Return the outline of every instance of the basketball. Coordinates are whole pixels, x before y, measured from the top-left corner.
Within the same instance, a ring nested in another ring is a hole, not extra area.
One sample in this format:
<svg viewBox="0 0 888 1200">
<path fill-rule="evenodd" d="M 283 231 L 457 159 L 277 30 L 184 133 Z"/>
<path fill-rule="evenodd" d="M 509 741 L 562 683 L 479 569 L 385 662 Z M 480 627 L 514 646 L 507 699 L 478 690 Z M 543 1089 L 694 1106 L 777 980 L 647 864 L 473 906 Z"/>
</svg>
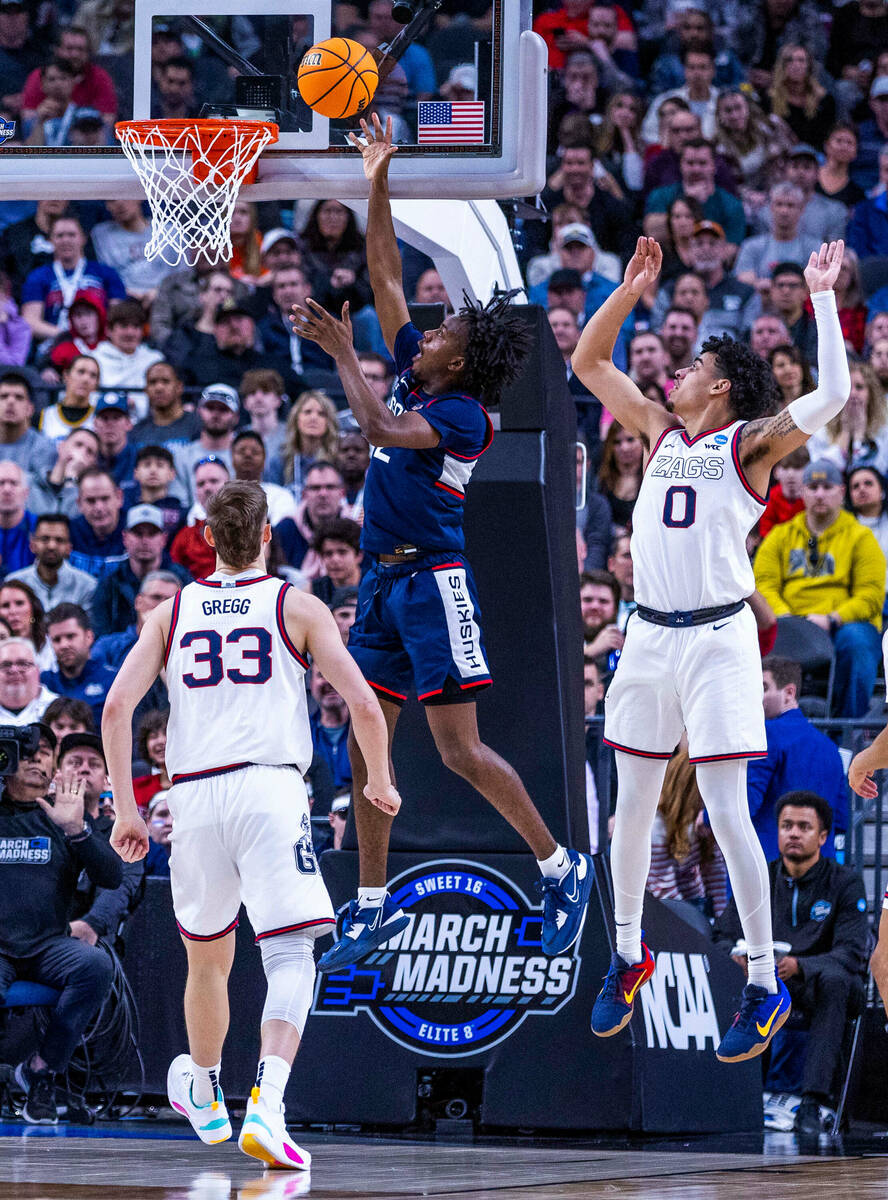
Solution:
<svg viewBox="0 0 888 1200">
<path fill-rule="evenodd" d="M 298 88 L 303 99 L 317 113 L 332 119 L 351 117 L 366 110 L 375 92 L 378 82 L 378 70 L 371 52 L 355 41 L 340 37 L 332 37 L 310 48 L 302 58 L 297 75 Z"/>
</svg>

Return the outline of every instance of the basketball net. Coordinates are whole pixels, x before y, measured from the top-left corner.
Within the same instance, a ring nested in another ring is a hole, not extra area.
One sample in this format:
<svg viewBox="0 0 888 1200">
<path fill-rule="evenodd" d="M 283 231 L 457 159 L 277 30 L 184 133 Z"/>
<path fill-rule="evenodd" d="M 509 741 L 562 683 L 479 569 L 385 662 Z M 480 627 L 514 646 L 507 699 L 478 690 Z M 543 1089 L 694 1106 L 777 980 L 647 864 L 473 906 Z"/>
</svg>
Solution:
<svg viewBox="0 0 888 1200">
<path fill-rule="evenodd" d="M 144 255 L 149 261 L 159 258 L 171 267 L 188 260 L 189 251 L 198 252 L 210 265 L 230 261 L 232 256 L 231 219 L 241 185 L 256 178 L 258 157 L 266 146 L 278 140 L 278 126 L 271 123 L 241 120 L 201 119 L 197 120 L 143 120 L 116 123 L 115 132 L 125 154 L 140 179 L 151 210 L 153 231 Z"/>
</svg>

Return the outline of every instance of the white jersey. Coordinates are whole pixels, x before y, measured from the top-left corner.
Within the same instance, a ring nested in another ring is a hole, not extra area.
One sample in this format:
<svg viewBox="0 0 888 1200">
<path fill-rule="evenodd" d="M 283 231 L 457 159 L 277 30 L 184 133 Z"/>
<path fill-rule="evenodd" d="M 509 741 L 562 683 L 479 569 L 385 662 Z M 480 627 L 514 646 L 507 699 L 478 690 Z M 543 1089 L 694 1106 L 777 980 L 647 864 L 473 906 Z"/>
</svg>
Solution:
<svg viewBox="0 0 888 1200">
<path fill-rule="evenodd" d="M 756 493 L 744 476 L 739 457 L 739 437 L 745 422 L 736 421 L 726 426 L 705 432 L 692 439 L 681 426 L 666 430 L 652 448 L 633 513 L 631 545 L 636 603 L 645 607 L 666 612 L 704 609 L 733 603 L 751 595 L 756 585 L 746 546 L 746 536 L 763 512 L 767 500 Z"/>
<path fill-rule="evenodd" d="M 294 765 L 304 773 L 313 757 L 304 678 L 308 664 L 287 636 L 283 614 L 285 593 L 291 585 L 273 577 L 253 572 L 230 577 L 218 572 L 206 579 L 188 584 L 174 599 L 165 659 L 170 708 L 166 747 L 166 766 L 172 781 L 209 776 L 245 764 Z"/>
</svg>

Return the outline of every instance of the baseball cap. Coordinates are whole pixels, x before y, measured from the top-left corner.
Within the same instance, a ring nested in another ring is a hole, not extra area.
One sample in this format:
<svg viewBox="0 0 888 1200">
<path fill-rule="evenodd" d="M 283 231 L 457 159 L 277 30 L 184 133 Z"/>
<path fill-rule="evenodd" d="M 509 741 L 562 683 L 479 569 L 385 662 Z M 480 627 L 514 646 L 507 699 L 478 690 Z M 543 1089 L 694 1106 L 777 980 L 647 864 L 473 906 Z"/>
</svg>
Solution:
<svg viewBox="0 0 888 1200">
<path fill-rule="evenodd" d="M 808 465 L 803 474 L 803 485 L 810 486 L 819 483 L 823 483 L 834 486 L 844 484 L 844 477 L 838 467 L 828 460 L 818 460 Z"/>
<path fill-rule="evenodd" d="M 213 402 L 222 404 L 230 409 L 234 413 L 240 413 L 240 403 L 237 391 L 230 386 L 223 383 L 210 384 L 202 391 L 199 402 L 199 407 Z"/>
<path fill-rule="evenodd" d="M 243 305 L 231 299 L 219 306 L 215 314 L 214 319 L 215 323 L 219 323 L 232 317 L 237 316 L 247 316 L 254 320 L 254 313 Z"/>
<path fill-rule="evenodd" d="M 162 511 L 155 505 L 144 503 L 133 506 L 128 512 L 126 522 L 126 529 L 130 530 L 141 524 L 153 525 L 160 531 L 164 531 L 164 519 Z"/>
<path fill-rule="evenodd" d="M 562 227 L 558 233 L 559 243 L 562 247 L 572 243 L 580 243 L 590 247 L 597 248 L 594 233 L 590 227 L 580 222 L 573 222 Z"/>
<path fill-rule="evenodd" d="M 148 805 L 148 814 L 150 815 L 160 802 L 165 801 L 167 798 L 169 789 L 161 789 L 152 796 Z"/>
<path fill-rule="evenodd" d="M 334 796 L 330 809 L 331 813 L 342 813 L 347 812 L 350 804 L 350 798 L 348 794 Z"/>
<path fill-rule="evenodd" d="M 875 78 L 870 90 L 870 98 L 874 98 L 888 95 L 888 75 L 880 75 Z"/>
<path fill-rule="evenodd" d="M 94 733 L 84 731 L 67 734 L 63 737 L 59 746 L 58 758 L 60 762 L 66 753 L 80 747 L 90 748 L 98 752 L 105 760 L 105 754 L 101 737 Z"/>
<path fill-rule="evenodd" d="M 54 752 L 58 743 L 55 733 L 49 725 L 41 721 L 35 721 L 24 727 L 38 730 L 40 740 L 45 740 Z M 2 2 L 0 2 L 0 7 L 2 7 Z"/>
<path fill-rule="evenodd" d="M 95 408 L 95 415 L 97 416 L 105 412 L 113 411 L 129 417 L 128 399 L 126 393 L 110 391 L 102 394 L 97 401 Z"/>
<path fill-rule="evenodd" d="M 287 240 L 298 246 L 298 239 L 294 232 L 282 227 L 269 230 L 263 237 L 260 248 L 260 252 L 263 256 L 274 246 L 283 240 Z"/>
<path fill-rule="evenodd" d="M 712 220 L 703 220 L 695 223 L 693 230 L 693 237 L 703 233 L 710 233 L 722 240 L 726 240 L 726 235 L 722 225 Z"/>
<path fill-rule="evenodd" d="M 563 268 L 553 272 L 548 281 L 548 290 L 553 291 L 579 289 L 583 289 L 583 282 L 582 277 L 579 271 L 567 268 Z"/>
<path fill-rule="evenodd" d="M 357 604 L 358 592 L 358 587 L 341 587 L 334 590 L 328 607 L 332 611 L 342 607 Z"/>
<path fill-rule="evenodd" d="M 470 63 L 461 63 L 452 68 L 447 79 L 445 86 L 455 86 L 475 92 L 477 88 L 478 78 L 476 67 Z"/>
<path fill-rule="evenodd" d="M 102 114 L 95 107 L 80 107 L 75 110 L 72 119 L 72 124 L 77 125 L 102 125 L 103 121 Z"/>
<path fill-rule="evenodd" d="M 805 143 L 799 143 L 789 148 L 786 152 L 786 158 L 796 158 L 807 157 L 817 161 L 819 157 L 818 151 L 810 145 Z"/>
</svg>

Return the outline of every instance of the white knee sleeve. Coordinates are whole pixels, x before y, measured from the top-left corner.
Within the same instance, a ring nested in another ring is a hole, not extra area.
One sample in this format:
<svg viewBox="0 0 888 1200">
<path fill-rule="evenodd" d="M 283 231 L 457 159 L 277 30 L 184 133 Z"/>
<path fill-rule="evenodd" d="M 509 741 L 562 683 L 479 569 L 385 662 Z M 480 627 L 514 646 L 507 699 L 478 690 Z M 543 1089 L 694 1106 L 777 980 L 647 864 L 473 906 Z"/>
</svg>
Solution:
<svg viewBox="0 0 888 1200">
<path fill-rule="evenodd" d="M 262 1018 L 263 1023 L 269 1020 L 282 1020 L 297 1027 L 301 1037 L 312 1000 L 315 977 L 314 939 L 309 933 L 297 931 L 268 938 L 259 943 L 268 987 Z"/>
</svg>

